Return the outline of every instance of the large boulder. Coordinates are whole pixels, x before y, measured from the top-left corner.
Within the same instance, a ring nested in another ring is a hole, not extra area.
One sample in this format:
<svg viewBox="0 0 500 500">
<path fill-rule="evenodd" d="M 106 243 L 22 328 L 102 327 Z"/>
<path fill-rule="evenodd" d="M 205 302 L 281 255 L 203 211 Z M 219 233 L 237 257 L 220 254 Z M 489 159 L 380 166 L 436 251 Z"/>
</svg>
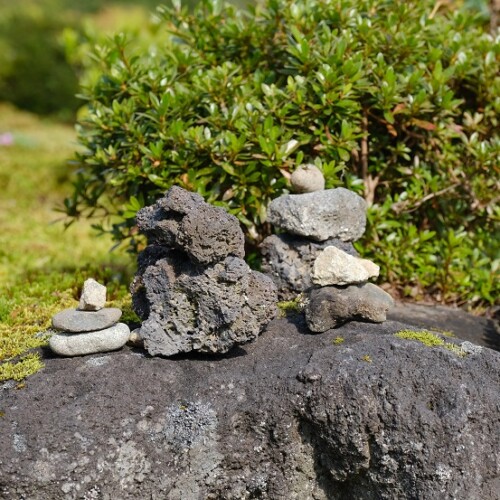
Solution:
<svg viewBox="0 0 500 500">
<path fill-rule="evenodd" d="M 243 344 L 256 338 L 267 323 L 276 316 L 276 288 L 269 277 L 251 270 L 242 259 L 231 256 L 209 267 L 196 266 L 178 251 L 170 251 L 150 245 L 140 258 L 138 272 L 131 286 L 134 308 L 143 321 L 140 332 L 146 348 L 150 354 L 168 356 L 193 350 L 202 352 L 225 353 L 236 344 Z"/>
<path fill-rule="evenodd" d="M 199 264 L 206 265 L 222 260 L 229 255 L 244 258 L 244 236 L 237 219 L 223 209 L 206 203 L 200 195 L 185 190 L 175 185 L 160 199 L 154 205 L 143 208 L 137 214 L 136 220 L 139 230 L 147 236 L 149 243 L 176 248 L 187 253 L 190 259 Z"/>
<path fill-rule="evenodd" d="M 338 238 L 343 241 L 355 241 L 363 235 L 366 224 L 366 202 L 357 194 L 344 188 L 338 188 L 299 194 L 283 195 L 271 201 L 267 210 L 268 221 L 276 227 L 289 233 L 309 238 L 316 241 L 324 241 L 331 238 Z"/>
<path fill-rule="evenodd" d="M 307 335 L 303 324 L 289 319 L 274 320 L 258 340 L 221 357 L 151 358 L 140 351 L 126 349 L 104 355 L 73 358 L 46 358 L 46 368 L 26 381 L 25 388 L 16 391 L 16 383 L 0 385 L 0 498 L 133 500 L 140 498 L 179 500 L 214 499 L 330 500 L 421 499 L 496 500 L 500 489 L 500 425 L 497 412 L 500 404 L 500 354 L 486 348 L 461 357 L 449 350 L 395 337 L 394 333 L 406 325 L 390 321 L 381 325 L 353 323 L 320 335 Z"/>
<path fill-rule="evenodd" d="M 311 276 L 316 258 L 327 246 L 334 246 L 353 256 L 358 255 L 352 244 L 348 242 L 344 242 L 339 239 L 329 239 L 323 242 L 315 242 L 303 237 L 285 234 L 267 236 L 261 245 L 261 251 L 263 258 L 262 271 L 271 277 L 277 286 L 280 299 L 287 300 L 293 298 L 299 293 L 304 292 L 312 286 Z"/>
</svg>

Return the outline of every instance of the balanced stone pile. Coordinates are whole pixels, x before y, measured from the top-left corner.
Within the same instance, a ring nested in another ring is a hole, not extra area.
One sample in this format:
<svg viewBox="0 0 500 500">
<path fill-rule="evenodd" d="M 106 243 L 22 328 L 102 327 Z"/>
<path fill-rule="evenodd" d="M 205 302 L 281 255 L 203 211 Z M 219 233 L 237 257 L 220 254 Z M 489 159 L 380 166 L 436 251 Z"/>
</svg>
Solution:
<svg viewBox="0 0 500 500">
<path fill-rule="evenodd" d="M 74 309 L 67 309 L 55 315 L 52 319 L 52 327 L 59 331 L 51 336 L 49 344 L 52 351 L 63 356 L 75 356 L 116 350 L 124 346 L 129 339 L 130 331 L 126 324 L 118 322 L 122 313 L 119 308 L 105 308 L 106 296 L 106 287 L 91 279 L 87 279 L 84 284 L 78 308 Z"/>
<path fill-rule="evenodd" d="M 149 245 L 138 257 L 138 271 L 131 286 L 133 306 L 136 312 L 143 321 L 139 333 L 149 354 L 167 356 L 190 351 L 225 353 L 236 344 L 241 344 L 255 339 L 277 312 L 276 304 L 277 300 L 276 287 L 270 278 L 249 268 L 244 259 L 244 236 L 237 219 L 220 208 L 207 204 L 200 195 L 189 192 L 179 187 L 172 187 L 162 198 L 153 205 L 140 210 L 137 215 L 137 226 L 148 238 Z"/>
<path fill-rule="evenodd" d="M 309 329 L 314 332 L 322 332 L 351 320 L 361 320 L 377 322 L 385 321 L 387 312 L 393 302 L 391 296 L 372 283 L 368 283 L 369 279 L 378 277 L 379 267 L 371 261 L 359 258 L 352 244 L 363 235 L 366 224 L 366 203 L 360 196 L 344 188 L 324 190 L 324 182 L 318 180 L 321 173 L 314 165 L 305 165 L 297 169 L 291 177 L 292 187 L 300 194 L 284 195 L 272 201 L 268 209 L 268 222 L 286 233 L 267 237 L 262 244 L 262 252 L 264 257 L 263 270 L 273 278 L 277 285 L 282 299 L 289 299 L 304 291 L 306 295 L 306 319 Z"/>
</svg>

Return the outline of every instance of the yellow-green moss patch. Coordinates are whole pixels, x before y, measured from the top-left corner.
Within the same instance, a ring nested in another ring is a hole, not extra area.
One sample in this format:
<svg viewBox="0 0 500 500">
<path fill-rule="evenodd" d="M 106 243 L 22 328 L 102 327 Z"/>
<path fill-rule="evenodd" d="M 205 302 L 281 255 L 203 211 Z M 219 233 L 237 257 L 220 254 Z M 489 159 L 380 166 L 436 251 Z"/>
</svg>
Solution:
<svg viewBox="0 0 500 500">
<path fill-rule="evenodd" d="M 279 316 L 284 317 L 289 314 L 294 314 L 302 312 L 303 308 L 303 297 L 300 293 L 295 299 L 288 301 L 282 301 L 277 304 L 279 311 Z"/>
<path fill-rule="evenodd" d="M 342 343 L 346 340 L 342 337 L 338 336 L 336 338 L 332 340 L 332 344 L 337 345 L 343 344 Z"/>
<path fill-rule="evenodd" d="M 443 347 L 449 350 L 457 355 L 461 357 L 465 357 L 466 353 L 459 345 L 444 341 L 444 340 L 434 333 L 427 330 L 416 331 L 414 330 L 401 330 L 395 334 L 396 337 L 407 340 L 413 340 L 418 341 L 425 345 L 429 347 Z"/>
</svg>

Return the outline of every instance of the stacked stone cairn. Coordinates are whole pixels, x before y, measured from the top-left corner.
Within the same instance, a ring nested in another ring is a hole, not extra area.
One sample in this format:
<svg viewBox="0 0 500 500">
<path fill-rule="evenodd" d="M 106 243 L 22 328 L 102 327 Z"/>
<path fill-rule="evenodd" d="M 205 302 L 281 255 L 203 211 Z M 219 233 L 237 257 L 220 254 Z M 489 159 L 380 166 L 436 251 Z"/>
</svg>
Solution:
<svg viewBox="0 0 500 500">
<path fill-rule="evenodd" d="M 74 309 L 67 309 L 55 315 L 52 319 L 52 326 L 57 332 L 52 335 L 49 341 L 49 346 L 54 353 L 64 356 L 76 356 L 116 350 L 124 346 L 129 339 L 130 331 L 126 324 L 118 322 L 122 314 L 121 310 L 117 308 L 106 308 L 106 287 L 91 279 L 87 279 L 84 284 L 78 308 Z"/>
<path fill-rule="evenodd" d="M 371 261 L 359 257 L 352 244 L 364 234 L 366 223 L 366 203 L 360 196 L 344 188 L 324 189 L 324 179 L 320 170 L 313 165 L 302 165 L 291 176 L 292 187 L 297 194 L 283 195 L 272 201 L 268 209 L 268 222 L 286 233 L 268 236 L 262 244 L 263 261 L 263 271 L 272 277 L 277 285 L 281 300 L 288 300 L 300 293 L 305 293 L 305 314 L 308 327 L 312 332 L 322 332 L 352 320 L 379 322 L 385 321 L 387 312 L 393 303 L 391 296 L 368 280 L 379 276 L 379 267 Z"/>
<path fill-rule="evenodd" d="M 148 245 L 138 258 L 138 270 L 131 286 L 133 308 L 143 321 L 138 333 L 144 344 L 144 348 L 152 355 L 170 356 L 191 351 L 211 353 L 224 353 L 236 345 L 248 342 L 256 338 L 267 323 L 277 315 L 277 291 L 272 279 L 265 275 L 251 270 L 244 260 L 244 236 L 238 220 L 221 208 L 210 205 L 199 195 L 174 186 L 152 206 L 145 207 L 138 212 L 136 219 L 139 230 L 148 237 Z"/>
</svg>

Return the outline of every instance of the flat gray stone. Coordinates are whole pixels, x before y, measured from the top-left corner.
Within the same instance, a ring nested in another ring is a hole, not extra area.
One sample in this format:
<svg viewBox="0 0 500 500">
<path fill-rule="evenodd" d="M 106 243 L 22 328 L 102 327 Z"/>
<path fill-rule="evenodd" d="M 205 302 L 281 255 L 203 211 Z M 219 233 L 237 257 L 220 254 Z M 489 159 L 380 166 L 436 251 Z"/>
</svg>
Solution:
<svg viewBox="0 0 500 500">
<path fill-rule="evenodd" d="M 328 246 L 319 254 L 314 263 L 312 277 L 312 282 L 317 285 L 323 286 L 336 285 L 346 285 L 357 284 L 366 282 L 371 278 L 375 278 L 379 276 L 380 267 L 369 260 L 353 256 L 334 246 Z"/>
<path fill-rule="evenodd" d="M 62 356 L 77 356 L 95 353 L 113 351 L 119 349 L 125 345 L 129 338 L 130 334 L 130 329 L 125 323 L 118 323 L 111 327 L 96 331 L 78 334 L 63 332 L 55 334 L 49 339 L 49 346 L 53 352 Z"/>
<path fill-rule="evenodd" d="M 91 278 L 85 281 L 79 303 L 78 310 L 87 311 L 97 311 L 105 307 L 106 299 L 106 287 L 95 280 Z"/>
<path fill-rule="evenodd" d="M 70 333 L 75 333 L 88 332 L 108 328 L 118 322 L 122 314 L 121 310 L 117 308 L 104 308 L 98 311 L 82 311 L 75 309 L 66 309 L 55 315 L 52 319 L 52 325 L 55 329 L 64 331 Z"/>
<path fill-rule="evenodd" d="M 309 292 L 307 304 L 305 309 L 306 321 L 309 329 L 313 332 L 320 333 L 339 326 L 349 321 L 358 320 L 379 323 L 384 322 L 388 311 L 392 306 L 394 302 L 391 296 L 379 287 L 371 283 L 366 283 L 361 285 L 354 285 L 343 288 L 331 286 L 313 289 Z"/>
<path fill-rule="evenodd" d="M 354 241 L 360 238 L 364 233 L 366 224 L 366 202 L 358 194 L 343 188 L 337 188 L 302 194 L 283 195 L 273 200 L 268 207 L 268 221 L 276 227 L 290 233 L 310 238 L 316 241 L 322 241 L 332 238 L 338 238 L 343 241 Z"/>
</svg>

